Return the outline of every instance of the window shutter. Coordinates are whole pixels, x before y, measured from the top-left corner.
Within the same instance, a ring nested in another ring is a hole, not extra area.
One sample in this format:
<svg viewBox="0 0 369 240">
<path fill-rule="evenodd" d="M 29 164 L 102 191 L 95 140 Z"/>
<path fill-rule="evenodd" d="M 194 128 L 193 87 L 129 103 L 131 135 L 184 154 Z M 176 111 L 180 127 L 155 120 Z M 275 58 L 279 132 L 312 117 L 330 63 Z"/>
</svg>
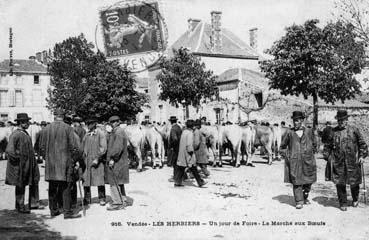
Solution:
<svg viewBox="0 0 369 240">
<path fill-rule="evenodd" d="M 9 105 L 10 107 L 14 107 L 15 105 L 15 91 L 14 89 L 10 89 L 8 92 L 9 96 L 8 94 L 9 99 L 8 97 L 9 101 Z"/>
</svg>

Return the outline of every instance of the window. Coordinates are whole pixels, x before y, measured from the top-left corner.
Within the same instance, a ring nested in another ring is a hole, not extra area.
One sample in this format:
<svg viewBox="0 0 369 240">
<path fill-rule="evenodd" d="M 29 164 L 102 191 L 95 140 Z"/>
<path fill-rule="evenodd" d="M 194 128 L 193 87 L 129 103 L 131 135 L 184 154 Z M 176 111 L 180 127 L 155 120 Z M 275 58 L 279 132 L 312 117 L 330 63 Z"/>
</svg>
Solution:
<svg viewBox="0 0 369 240">
<path fill-rule="evenodd" d="M 4 122 L 8 121 L 8 114 L 6 113 L 1 113 L 0 115 L 0 119 L 3 123 Z"/>
<path fill-rule="evenodd" d="M 7 107 L 9 106 L 8 97 L 8 90 L 0 90 L 0 107 Z"/>
<path fill-rule="evenodd" d="M 4 75 L 4 78 L 3 75 L 0 79 L 0 84 L 3 85 L 7 85 L 8 83 L 8 77 L 7 79 Z"/>
<path fill-rule="evenodd" d="M 15 106 L 18 107 L 23 107 L 23 95 L 22 90 L 16 90 L 15 93 Z"/>
<path fill-rule="evenodd" d="M 16 76 L 15 80 L 15 84 L 18 85 L 23 85 L 23 78 L 20 76 Z"/>
<path fill-rule="evenodd" d="M 39 85 L 40 83 L 39 75 L 34 75 L 34 83 L 35 85 Z"/>
<path fill-rule="evenodd" d="M 41 106 L 42 104 L 42 96 L 41 89 L 34 89 L 33 88 L 32 93 L 33 106 Z"/>
<path fill-rule="evenodd" d="M 213 109 L 215 110 L 216 118 L 216 124 L 221 124 L 222 121 L 221 116 L 221 110 L 222 109 L 218 108 Z"/>
</svg>

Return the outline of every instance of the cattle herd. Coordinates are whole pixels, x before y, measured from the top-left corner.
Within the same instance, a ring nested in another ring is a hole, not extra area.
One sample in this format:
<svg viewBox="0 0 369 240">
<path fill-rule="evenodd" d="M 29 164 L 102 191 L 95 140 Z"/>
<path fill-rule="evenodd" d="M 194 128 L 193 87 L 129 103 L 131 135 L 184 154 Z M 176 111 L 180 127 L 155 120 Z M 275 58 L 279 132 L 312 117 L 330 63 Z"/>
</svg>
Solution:
<svg viewBox="0 0 369 240">
<path fill-rule="evenodd" d="M 231 164 L 239 168 L 241 164 L 241 160 L 246 162 L 246 165 L 253 166 L 252 161 L 254 151 L 257 147 L 261 146 L 261 152 L 266 154 L 268 158 L 268 164 L 272 164 L 273 159 L 279 159 L 279 149 L 282 137 L 287 128 L 280 126 L 267 126 L 251 122 L 240 125 L 233 124 L 219 125 L 202 125 L 200 131 L 205 136 L 209 154 L 209 159 L 213 164 L 213 166 L 222 166 L 224 153 L 228 152 L 232 155 Z M 142 171 L 144 162 L 151 162 L 153 168 L 163 168 L 167 149 L 167 145 L 171 128 L 170 124 L 147 123 L 145 124 L 138 124 L 130 125 L 122 124 L 121 127 L 124 128 L 128 138 L 128 147 L 130 154 L 130 158 L 132 165 L 136 165 L 138 171 Z M 9 126 L 0 128 L 0 158 L 5 159 L 4 153 L 8 139 L 14 127 Z M 37 135 L 41 128 L 38 124 L 31 124 L 27 131 L 31 137 L 33 144 L 35 144 Z M 109 128 L 102 124 L 97 126 L 105 132 L 109 132 Z"/>
</svg>

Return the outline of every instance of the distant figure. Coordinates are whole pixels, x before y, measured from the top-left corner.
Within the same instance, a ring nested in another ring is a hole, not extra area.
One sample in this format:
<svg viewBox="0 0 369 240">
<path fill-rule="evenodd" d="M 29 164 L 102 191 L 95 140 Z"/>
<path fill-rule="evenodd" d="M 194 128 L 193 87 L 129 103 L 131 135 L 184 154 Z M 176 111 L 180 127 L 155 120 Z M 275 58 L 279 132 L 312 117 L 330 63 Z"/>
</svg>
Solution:
<svg viewBox="0 0 369 240">
<path fill-rule="evenodd" d="M 331 136 L 333 129 L 331 125 L 331 122 L 329 121 L 326 122 L 326 127 L 323 129 L 321 137 L 321 140 L 323 144 L 327 144 L 329 140 L 330 135 Z"/>
</svg>

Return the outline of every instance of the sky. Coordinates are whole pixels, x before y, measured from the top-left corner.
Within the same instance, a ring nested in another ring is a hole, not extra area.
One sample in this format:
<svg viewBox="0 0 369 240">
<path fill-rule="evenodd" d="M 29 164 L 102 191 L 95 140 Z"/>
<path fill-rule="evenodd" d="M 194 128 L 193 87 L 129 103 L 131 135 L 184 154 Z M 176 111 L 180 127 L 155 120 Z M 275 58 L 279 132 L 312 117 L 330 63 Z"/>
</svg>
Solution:
<svg viewBox="0 0 369 240">
<path fill-rule="evenodd" d="M 247 43 L 249 42 L 249 29 L 258 27 L 258 49 L 262 51 L 272 46 L 273 42 L 278 40 L 284 33 L 285 28 L 295 23 L 302 24 L 308 19 L 317 18 L 323 24 L 333 18 L 332 13 L 334 9 L 333 0 L 159 0 L 161 14 L 164 18 L 168 28 L 168 43 L 170 47 L 187 29 L 187 19 L 196 18 L 210 23 L 210 11 L 222 11 L 221 25 L 233 32 Z M 13 59 L 26 59 L 39 51 L 47 49 L 52 49 L 55 43 L 60 42 L 71 36 L 76 36 L 83 32 L 89 41 L 93 42 L 99 49 L 103 49 L 98 13 L 101 8 L 119 2 L 115 0 L 6 0 L 0 0 L 0 61 L 9 58 L 9 28 L 12 27 L 13 35 Z"/>
</svg>

